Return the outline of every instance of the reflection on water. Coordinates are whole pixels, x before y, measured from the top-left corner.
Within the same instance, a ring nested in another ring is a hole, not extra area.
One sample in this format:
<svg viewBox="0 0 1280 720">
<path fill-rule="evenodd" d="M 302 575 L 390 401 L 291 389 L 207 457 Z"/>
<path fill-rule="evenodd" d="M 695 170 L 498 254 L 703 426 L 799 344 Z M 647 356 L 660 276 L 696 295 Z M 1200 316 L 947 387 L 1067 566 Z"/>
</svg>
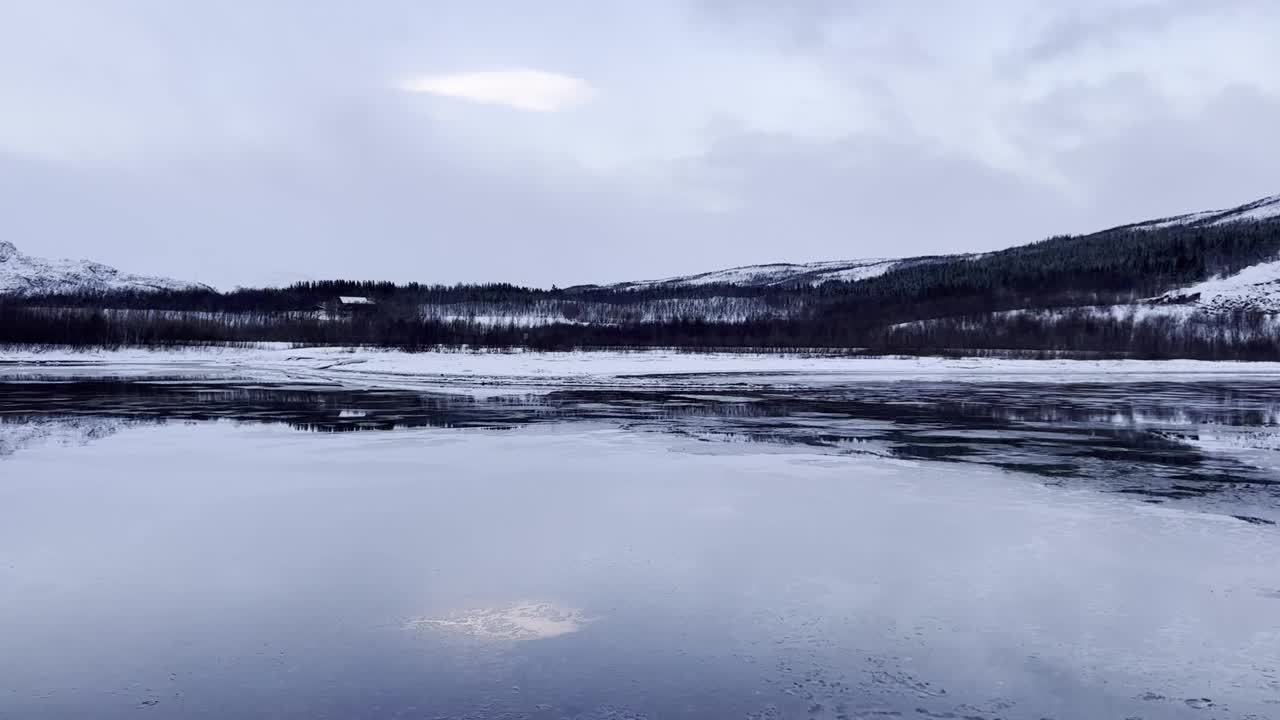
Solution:
<svg viewBox="0 0 1280 720">
<path fill-rule="evenodd" d="M 0 382 L 0 422 L 9 432 L 0 438 L 0 456 L 49 433 L 56 424 L 66 424 L 84 440 L 142 422 L 226 420 L 285 424 L 300 431 L 339 432 L 424 427 L 510 429 L 539 423 L 608 422 L 639 431 L 657 431 L 710 440 L 802 445 L 834 454 L 869 454 L 902 459 L 984 464 L 1036 475 L 1053 484 L 1092 487 L 1137 496 L 1150 502 L 1193 499 L 1259 507 L 1269 512 L 1238 514 L 1249 522 L 1270 523 L 1280 495 L 1280 384 L 1251 382 L 1070 384 L 905 382 L 760 390 L 555 390 L 537 394 L 488 396 L 403 391 L 172 381 Z"/>
<path fill-rule="evenodd" d="M 171 381 L 0 383 L 0 718 L 411 718 L 540 720 L 948 718 L 952 719 L 1271 718 L 1280 704 L 1280 562 L 1272 455 L 1278 390 L 1258 384 L 1062 386 L 895 383 L 787 390 L 559 391 L 500 397 Z"/>
</svg>

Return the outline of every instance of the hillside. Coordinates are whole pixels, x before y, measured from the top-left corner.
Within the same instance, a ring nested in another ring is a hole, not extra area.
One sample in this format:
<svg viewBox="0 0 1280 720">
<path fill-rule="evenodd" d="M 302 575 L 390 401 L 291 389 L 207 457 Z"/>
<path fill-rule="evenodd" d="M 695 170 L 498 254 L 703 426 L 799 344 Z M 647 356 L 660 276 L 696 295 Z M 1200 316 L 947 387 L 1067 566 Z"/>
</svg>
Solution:
<svg viewBox="0 0 1280 720">
<path fill-rule="evenodd" d="M 686 288 L 713 285 L 731 285 L 743 287 L 773 287 L 785 285 L 800 285 L 815 286 L 830 282 L 852 282 L 878 276 L 908 261 L 889 259 L 864 259 L 858 260 L 817 262 L 801 264 L 779 263 L 743 266 L 691 275 L 654 280 L 623 282 L 606 286 L 615 290 L 648 290 Z"/>
<path fill-rule="evenodd" d="M 904 265 L 850 286 L 825 307 L 829 315 L 856 315 L 859 323 L 878 323 L 887 319 L 906 320 L 980 312 L 1045 307 L 1139 304 L 1161 296 L 1167 301 L 1201 283 L 1232 276 L 1280 258 L 1280 215 L 1271 211 L 1278 206 L 1276 199 L 1265 199 L 1233 210 L 1184 216 L 1201 218 L 1180 223 L 1167 220 L 1121 227 L 1081 236 L 1062 236 L 978 256 L 961 256 L 949 262 Z M 1255 286 L 1256 306 L 1236 305 L 1233 309 L 1268 311 L 1265 286 Z M 1247 278 L 1231 285 L 1248 284 Z"/>
<path fill-rule="evenodd" d="M 858 287 L 852 295 L 864 295 L 882 303 L 904 294 L 903 302 L 918 303 L 976 293 L 984 296 L 979 305 L 1062 305 L 1116 302 L 1138 306 L 1189 305 L 1208 311 L 1280 312 L 1280 262 L 1271 262 L 1280 251 L 1274 237 L 1274 221 L 1280 221 L 1280 194 L 1230 208 L 1197 212 L 1134 223 L 1083 236 L 1064 236 L 992 253 L 928 257 L 751 265 L 655 280 L 635 281 L 570 289 L 678 294 L 708 289 L 735 288 L 735 295 L 749 289 L 817 288 L 828 283 L 852 283 Z M 937 309 L 944 314 L 967 309 L 954 306 Z"/>
<path fill-rule="evenodd" d="M 611 347 L 758 348 L 858 348 L 872 353 L 1022 352 L 1153 357 L 1280 359 L 1280 195 L 1231 208 L 1136 223 L 1085 235 L 1052 237 L 1035 243 L 982 254 L 747 266 L 658 280 L 546 290 L 502 284 L 433 286 L 335 280 L 221 293 L 189 283 L 129 276 L 90 263 L 66 264 L 61 275 L 7 246 L 8 268 L 37 267 L 14 297 L 0 303 L 0 342 L 130 344 L 281 341 L 308 344 L 365 344 L 415 349 L 444 346 L 558 349 Z M 316 314 L 315 308 L 340 296 L 368 297 L 372 302 L 360 314 Z"/>
<path fill-rule="evenodd" d="M 86 260 L 51 260 L 23 254 L 11 242 L 0 242 L 0 294 L 29 295 L 59 294 L 80 292 L 97 293 L 125 291 L 176 291 L 200 289 L 209 290 L 208 286 L 165 278 L 128 274 L 106 265 Z"/>
<path fill-rule="evenodd" d="M 1206 227 L 1226 225 L 1234 223 L 1264 221 L 1280 218 L 1280 195 L 1274 195 L 1228 209 L 1197 212 L 1123 226 L 1124 228 L 1148 230 L 1179 226 L 1188 227 Z"/>
<path fill-rule="evenodd" d="M 1280 261 L 1271 261 L 1250 266 L 1234 274 L 1216 277 L 1182 288 L 1169 291 L 1151 300 L 1149 304 L 1175 304 L 1195 307 L 1210 312 L 1249 312 L 1280 313 Z"/>
</svg>

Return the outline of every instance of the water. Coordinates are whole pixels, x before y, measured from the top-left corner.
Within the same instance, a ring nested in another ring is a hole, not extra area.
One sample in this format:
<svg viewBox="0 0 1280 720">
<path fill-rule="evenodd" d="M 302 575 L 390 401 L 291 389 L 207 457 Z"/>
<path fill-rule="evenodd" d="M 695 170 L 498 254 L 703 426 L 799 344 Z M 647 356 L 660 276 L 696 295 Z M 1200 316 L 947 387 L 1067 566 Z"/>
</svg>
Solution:
<svg viewBox="0 0 1280 720">
<path fill-rule="evenodd" d="M 1280 474 L 1275 452 L 1280 386 L 1255 382 L 1107 384 L 873 383 L 763 389 L 689 383 L 635 390 L 577 388 L 488 396 L 181 380 L 42 380 L 0 383 L 0 718 L 707 718 L 984 718 L 1268 718 L 1280 715 Z"/>
</svg>

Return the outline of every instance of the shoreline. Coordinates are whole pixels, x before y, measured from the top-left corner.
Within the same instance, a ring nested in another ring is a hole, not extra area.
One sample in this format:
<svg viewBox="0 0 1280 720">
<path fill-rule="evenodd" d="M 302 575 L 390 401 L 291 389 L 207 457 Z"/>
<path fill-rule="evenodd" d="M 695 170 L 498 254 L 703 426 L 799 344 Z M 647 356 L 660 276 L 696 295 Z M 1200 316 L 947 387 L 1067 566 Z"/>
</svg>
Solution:
<svg viewBox="0 0 1280 720">
<path fill-rule="evenodd" d="M 776 386 L 885 381 L 1031 382 L 1117 382 L 1194 381 L 1208 379 L 1280 379 L 1280 362 L 1177 360 L 1114 360 L 965 358 L 926 356 L 827 355 L 811 353 L 696 353 L 659 350 L 562 352 L 465 350 L 417 352 L 368 348 L 315 347 L 299 348 L 284 344 L 266 344 L 255 347 L 206 346 L 157 349 L 93 349 L 37 348 L 0 350 L 0 379 L 124 377 L 135 379 L 179 377 L 252 380 L 299 384 L 318 383 L 371 387 L 456 386 L 622 386 L 664 384 L 702 384 L 736 386 Z"/>
</svg>

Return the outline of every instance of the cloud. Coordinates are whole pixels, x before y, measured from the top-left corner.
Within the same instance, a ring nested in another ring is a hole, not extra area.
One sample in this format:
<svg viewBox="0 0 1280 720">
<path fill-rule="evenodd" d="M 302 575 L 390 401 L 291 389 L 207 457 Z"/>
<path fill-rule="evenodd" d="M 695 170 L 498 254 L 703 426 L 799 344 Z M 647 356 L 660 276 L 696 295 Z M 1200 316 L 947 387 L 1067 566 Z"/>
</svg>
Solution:
<svg viewBox="0 0 1280 720">
<path fill-rule="evenodd" d="M 1220 18 L 1231 11 L 1244 10 L 1260 5 L 1254 0 L 1218 0 L 1208 3 L 1198 0 L 1160 0 L 1134 5 L 1125 4 L 1106 6 L 1092 16 L 1078 12 L 1063 14 L 1026 48 L 1011 59 L 1012 63 L 1045 63 L 1076 55 L 1094 46 L 1117 46 L 1132 41 L 1135 36 L 1158 33 L 1179 22 L 1215 17 Z"/>
<path fill-rule="evenodd" d="M 415 77 L 400 84 L 403 90 L 468 100 L 479 103 L 502 105 L 531 112 L 554 112 L 585 102 L 596 92 L 589 84 L 578 78 L 546 71 L 527 69 L 485 71 Z"/>
<path fill-rule="evenodd" d="M 21 5 L 14 22 L 0 23 L 0 97 L 23 112 L 0 113 L 0 217 L 5 237 L 32 254 L 93 258 L 138 273 L 168 275 L 226 286 L 328 276 L 442 282 L 501 280 L 547 286 L 674 275 L 754 262 L 986 250 L 1043 237 L 1240 202 L 1278 192 L 1280 101 L 1280 46 L 1270 40 L 1280 4 L 1272 0 L 1104 0 L 950 3 L 873 0 L 656 0 L 644 3 L 451 3 L 385 2 L 376 13 L 360 4 L 298 0 L 254 4 L 250 18 L 238 3 L 186 5 L 63 0 Z"/>
<path fill-rule="evenodd" d="M 862 4 L 841 0 L 792 0 L 783 4 L 770 0 L 694 0 L 692 6 L 699 14 L 718 22 L 726 22 L 732 25 L 755 24 L 783 40 L 785 45 L 792 49 L 819 47 L 828 43 L 831 26 L 844 16 L 858 14 Z"/>
</svg>

